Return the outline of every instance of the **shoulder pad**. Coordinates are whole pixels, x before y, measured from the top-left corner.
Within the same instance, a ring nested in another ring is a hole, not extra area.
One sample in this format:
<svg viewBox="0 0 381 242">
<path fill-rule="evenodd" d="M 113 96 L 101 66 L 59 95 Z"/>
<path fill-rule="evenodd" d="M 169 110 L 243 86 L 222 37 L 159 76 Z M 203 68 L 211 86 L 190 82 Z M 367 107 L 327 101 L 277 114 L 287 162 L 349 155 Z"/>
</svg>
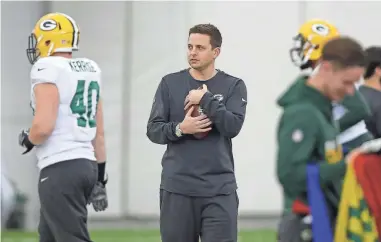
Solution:
<svg viewBox="0 0 381 242">
<path fill-rule="evenodd" d="M 58 68 L 65 68 L 63 67 L 67 66 L 67 58 L 56 56 L 49 56 L 51 57 L 46 57 L 38 59 L 36 63 L 33 65 L 32 70 L 36 67 L 48 66 L 53 67 L 51 66 L 55 66 Z"/>
<path fill-rule="evenodd" d="M 58 77 L 60 72 L 67 66 L 67 62 L 63 58 L 57 57 L 46 57 L 38 60 L 33 66 L 31 70 L 30 77 L 32 84 L 33 85 L 39 83 L 56 83 Z"/>
</svg>

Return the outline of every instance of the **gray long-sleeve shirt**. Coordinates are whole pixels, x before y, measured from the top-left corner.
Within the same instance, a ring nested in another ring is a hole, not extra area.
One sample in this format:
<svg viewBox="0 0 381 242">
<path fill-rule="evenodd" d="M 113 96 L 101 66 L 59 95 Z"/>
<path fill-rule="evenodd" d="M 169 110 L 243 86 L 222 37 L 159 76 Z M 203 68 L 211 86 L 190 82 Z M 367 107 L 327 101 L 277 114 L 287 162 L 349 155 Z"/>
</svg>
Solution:
<svg viewBox="0 0 381 242">
<path fill-rule="evenodd" d="M 247 99 L 247 91 L 244 82 L 240 79 L 220 71 L 212 78 L 206 81 L 197 81 L 189 74 L 189 70 L 184 70 L 166 76 L 162 79 L 156 92 L 147 127 L 147 136 L 153 142 L 159 144 L 166 144 L 167 148 L 162 159 L 162 168 L 161 189 L 190 196 L 214 196 L 220 194 L 228 194 L 236 190 L 237 186 L 234 171 L 234 160 L 232 152 L 232 143 L 231 139 L 238 135 L 242 127 L 245 118 Z M 209 92 L 205 94 L 201 100 L 200 105 L 207 117 L 213 122 L 212 129 L 204 139 L 198 140 L 191 135 L 175 136 L 175 126 L 182 121 L 185 115 L 184 106 L 184 100 L 190 90 L 196 89 L 206 83 Z"/>
<path fill-rule="evenodd" d="M 378 90 L 363 85 L 359 89 L 360 93 L 362 94 L 371 110 L 371 116 L 365 119 L 366 126 L 369 131 L 374 137 L 375 138 L 381 138 L 381 92 Z"/>
</svg>

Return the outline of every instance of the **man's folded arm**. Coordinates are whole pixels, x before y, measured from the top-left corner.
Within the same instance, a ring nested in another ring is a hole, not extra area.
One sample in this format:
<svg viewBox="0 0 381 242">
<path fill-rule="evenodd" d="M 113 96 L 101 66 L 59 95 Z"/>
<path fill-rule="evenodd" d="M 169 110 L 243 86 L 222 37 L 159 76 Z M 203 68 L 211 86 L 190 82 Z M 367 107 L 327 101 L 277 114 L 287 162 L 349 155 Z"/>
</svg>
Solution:
<svg viewBox="0 0 381 242">
<path fill-rule="evenodd" d="M 162 144 L 167 144 L 179 140 L 181 137 L 176 136 L 175 132 L 176 130 L 176 125 L 179 123 L 173 122 L 169 122 L 169 113 L 170 109 L 169 98 L 169 90 L 164 78 L 163 78 L 158 87 L 155 95 L 150 115 L 147 126 L 147 131 L 146 135 L 153 143 Z"/>
<path fill-rule="evenodd" d="M 238 135 L 243 125 L 245 118 L 247 102 L 247 92 L 245 84 L 242 80 L 238 80 L 233 89 L 231 93 L 227 99 L 225 105 L 217 99 L 213 98 L 213 94 L 208 92 L 204 94 L 203 98 L 201 99 L 200 104 L 208 118 L 210 118 L 213 124 L 222 135 L 231 138 L 233 138 Z"/>
</svg>

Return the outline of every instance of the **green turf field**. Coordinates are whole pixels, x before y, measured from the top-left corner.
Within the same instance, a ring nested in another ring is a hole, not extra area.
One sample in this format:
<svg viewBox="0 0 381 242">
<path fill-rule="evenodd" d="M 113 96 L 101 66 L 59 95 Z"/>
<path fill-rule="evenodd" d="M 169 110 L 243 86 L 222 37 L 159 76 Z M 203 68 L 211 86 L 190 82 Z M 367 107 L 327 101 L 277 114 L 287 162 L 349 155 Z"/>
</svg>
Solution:
<svg viewBox="0 0 381 242">
<path fill-rule="evenodd" d="M 160 236 L 158 231 L 138 230 L 107 230 L 103 231 L 91 231 L 92 239 L 95 242 L 160 242 Z M 238 242 L 275 242 L 275 232 L 270 230 L 258 230 L 254 231 L 240 231 L 239 238 Z M 2 236 L 2 242 L 38 242 L 37 235 L 36 233 L 23 232 L 13 231 L 2 231 L 1 238 Z"/>
</svg>

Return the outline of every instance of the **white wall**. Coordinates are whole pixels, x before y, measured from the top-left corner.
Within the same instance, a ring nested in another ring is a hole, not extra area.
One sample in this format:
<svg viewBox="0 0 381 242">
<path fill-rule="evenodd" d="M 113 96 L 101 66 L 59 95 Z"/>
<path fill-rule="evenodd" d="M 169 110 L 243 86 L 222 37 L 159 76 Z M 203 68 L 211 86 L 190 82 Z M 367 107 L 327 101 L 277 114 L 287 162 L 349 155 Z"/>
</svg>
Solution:
<svg viewBox="0 0 381 242">
<path fill-rule="evenodd" d="M 35 226 L 39 213 L 38 206 L 37 185 L 38 171 L 36 165 L 35 157 L 30 154 L 22 156 L 23 149 L 18 146 L 18 135 L 22 128 L 29 128 L 32 118 L 32 112 L 29 106 L 30 96 L 30 89 L 29 72 L 31 66 L 26 55 L 26 50 L 28 47 L 28 37 L 33 29 L 34 23 L 44 12 L 45 8 L 43 2 L 1 2 L 1 161 L 11 179 L 16 182 L 19 189 L 28 195 L 29 201 L 26 210 L 28 214 L 27 221 L 27 226 L 31 227 Z"/>
<path fill-rule="evenodd" d="M 130 116 L 128 141 L 129 145 L 127 158 L 128 164 L 128 183 L 124 190 L 127 195 L 127 211 L 132 214 L 142 214 L 147 215 L 158 214 L 160 173 L 161 169 L 161 159 L 165 146 L 151 144 L 146 135 L 146 127 L 154 95 L 158 84 L 163 76 L 168 73 L 179 70 L 187 65 L 185 52 L 188 28 L 189 24 L 187 20 L 187 3 L 177 2 L 133 2 L 132 20 L 132 50 L 130 54 L 132 68 L 130 73 L 130 97 L 131 103 L 128 115 Z"/>
<path fill-rule="evenodd" d="M 249 96 L 246 121 L 241 133 L 233 142 L 240 199 L 240 213 L 253 213 L 279 212 L 281 205 L 281 195 L 275 179 L 275 128 L 279 111 L 275 104 L 276 98 L 292 80 L 298 71 L 288 60 L 288 50 L 291 45 L 291 37 L 295 35 L 299 25 L 308 18 L 325 18 L 338 26 L 342 32 L 355 36 L 366 45 L 377 44 L 381 37 L 381 31 L 368 29 L 369 23 L 380 21 L 379 12 L 381 2 L 351 3 L 329 2 L 161 2 L 54 2 L 50 3 L 51 10 L 67 13 L 76 19 L 81 28 L 80 54 L 96 60 L 103 70 L 103 78 L 106 132 L 107 140 L 110 208 L 104 213 L 89 212 L 91 216 L 117 216 L 124 213 L 139 215 L 157 215 L 161 157 L 166 147 L 150 143 L 145 135 L 147 122 L 154 93 L 162 76 L 187 67 L 185 54 L 188 28 L 199 23 L 212 23 L 219 27 L 223 36 L 222 53 L 217 62 L 217 67 L 246 81 Z M 19 130 L 30 125 L 31 117 L 28 105 L 29 91 L 28 73 L 30 67 L 25 57 L 26 40 L 34 23 L 43 12 L 43 5 L 39 2 L 2 2 L 2 22 L 17 21 L 17 29 L 7 24 L 2 24 L 2 45 L 10 48 L 2 48 L 2 160 L 6 162 L 11 174 L 23 190 L 27 190 L 34 201 L 29 209 L 30 213 L 37 207 L 35 189 L 37 172 L 34 166 L 33 156 L 21 157 L 16 138 Z"/>
<path fill-rule="evenodd" d="M 334 1 L 330 2 L 326 1 L 312 1 L 307 3 L 306 12 L 306 16 L 310 18 L 315 18 L 317 17 L 326 19 L 335 24 L 343 35 L 349 35 L 356 38 L 366 46 L 371 45 L 380 45 L 381 37 L 381 33 L 376 26 L 379 21 L 380 23 L 381 15 L 380 17 L 381 1 Z"/>
</svg>

